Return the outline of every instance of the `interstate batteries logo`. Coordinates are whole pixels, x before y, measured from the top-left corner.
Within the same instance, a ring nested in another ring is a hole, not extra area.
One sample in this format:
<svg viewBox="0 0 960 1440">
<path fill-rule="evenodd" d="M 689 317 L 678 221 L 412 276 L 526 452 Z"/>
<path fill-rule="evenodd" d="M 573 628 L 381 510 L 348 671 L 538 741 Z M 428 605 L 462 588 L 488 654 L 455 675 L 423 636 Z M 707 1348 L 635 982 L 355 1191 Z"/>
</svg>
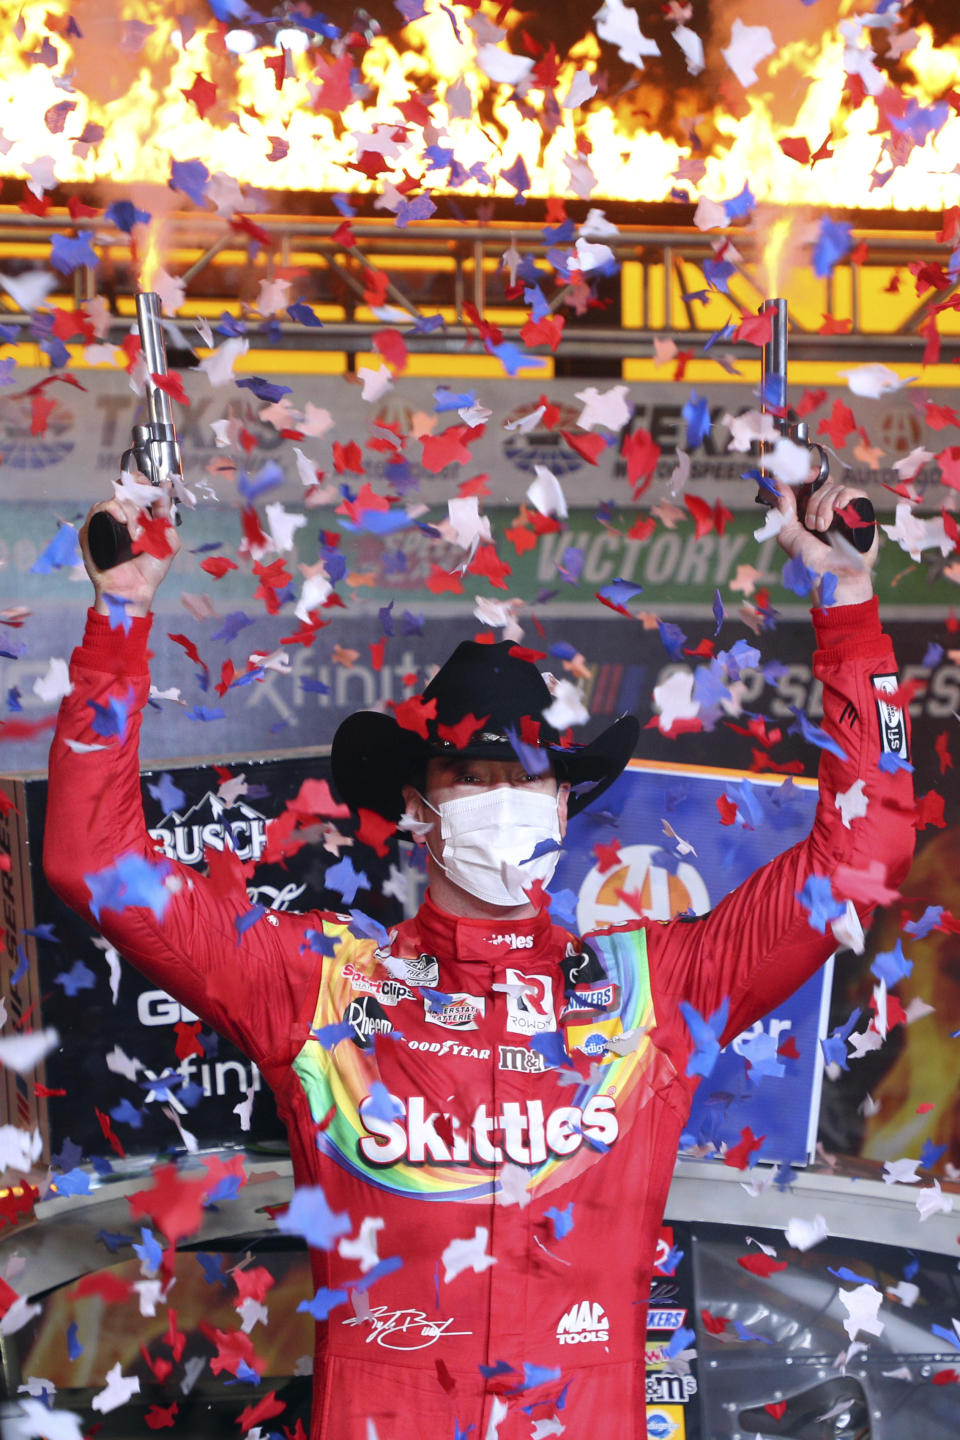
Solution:
<svg viewBox="0 0 960 1440">
<path fill-rule="evenodd" d="M 572 1305 L 559 1321 L 556 1332 L 557 1342 L 562 1345 L 572 1345 L 594 1343 L 606 1343 L 609 1339 L 609 1323 L 603 1307 L 595 1302 L 582 1300 Z"/>
</svg>

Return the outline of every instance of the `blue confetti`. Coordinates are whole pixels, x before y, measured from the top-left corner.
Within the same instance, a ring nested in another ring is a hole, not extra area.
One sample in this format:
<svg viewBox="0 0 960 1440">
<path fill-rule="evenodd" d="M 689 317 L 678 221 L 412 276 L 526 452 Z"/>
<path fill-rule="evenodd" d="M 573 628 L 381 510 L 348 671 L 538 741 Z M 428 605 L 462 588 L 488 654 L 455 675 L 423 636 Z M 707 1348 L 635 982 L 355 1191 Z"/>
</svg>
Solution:
<svg viewBox="0 0 960 1440">
<path fill-rule="evenodd" d="M 62 234 L 56 233 L 51 236 L 50 263 L 59 273 L 66 275 L 81 267 L 96 268 L 99 262 L 88 234 L 72 237 Z"/>
<path fill-rule="evenodd" d="M 341 896 L 345 905 L 351 905 L 360 889 L 368 890 L 371 884 L 365 873 L 354 868 L 349 856 L 345 856 L 337 863 L 327 869 L 324 879 L 327 888 L 337 891 Z"/>
<path fill-rule="evenodd" d="M 169 187 L 184 194 L 199 206 L 203 206 L 206 196 L 206 188 L 210 178 L 210 174 L 206 166 L 198 159 L 182 161 L 172 160 Z"/>
<path fill-rule="evenodd" d="M 321 1322 L 326 1320 L 334 1308 L 348 1302 L 350 1296 L 346 1290 L 331 1290 L 326 1287 L 321 1287 L 316 1292 L 312 1300 L 300 1302 L 297 1306 L 297 1311 L 309 1313 L 316 1321 Z"/>
<path fill-rule="evenodd" d="M 697 449 L 711 429 L 711 423 L 707 398 L 699 395 L 692 390 L 690 396 L 683 406 L 682 414 L 687 427 L 686 438 L 686 449 Z"/>
<path fill-rule="evenodd" d="M 99 920 L 102 909 L 123 910 L 133 905 L 149 908 L 158 921 L 162 920 L 165 909 L 171 898 L 171 893 L 162 882 L 171 872 L 170 864 L 162 861 L 154 862 L 134 852 L 120 857 L 113 865 L 83 876 L 91 895 L 90 908 L 93 915 Z"/>
<path fill-rule="evenodd" d="M 900 939 L 898 938 L 892 951 L 877 953 L 870 967 L 872 974 L 887 985 L 888 989 L 896 985 L 900 980 L 909 976 L 913 969 L 913 962 L 904 956 Z"/>
<path fill-rule="evenodd" d="M 575 1203 L 571 1200 L 563 1210 L 553 1206 L 546 1209 L 544 1214 L 551 1222 L 555 1241 L 561 1241 L 574 1229 L 573 1211 Z"/>
<path fill-rule="evenodd" d="M 82 960 L 76 959 L 70 970 L 61 972 L 54 977 L 54 982 L 62 987 L 65 995 L 72 998 L 82 991 L 95 988 L 96 977 L 93 971 L 89 969 Z"/>
<path fill-rule="evenodd" d="M 852 228 L 847 222 L 835 221 L 826 216 L 821 219 L 818 237 L 814 246 L 812 258 L 814 274 L 819 278 L 826 278 L 831 275 L 836 264 L 848 254 L 853 247 Z"/>
<path fill-rule="evenodd" d="M 569 1069 L 571 1065 L 571 1059 L 567 1051 L 562 1038 L 559 1032 L 551 1031 L 535 1033 L 530 1042 L 530 1049 L 541 1055 L 549 1068 Z"/>
<path fill-rule="evenodd" d="M 833 920 L 839 918 L 845 913 L 846 907 L 845 902 L 836 898 L 833 893 L 829 877 L 811 874 L 807 878 L 801 891 L 795 893 L 795 898 L 808 912 L 808 923 L 820 933 L 825 933 L 826 925 Z"/>
<path fill-rule="evenodd" d="M 722 1003 L 707 1021 L 688 1001 L 680 1001 L 680 1008 L 694 1044 L 694 1049 L 687 1063 L 686 1072 L 689 1076 L 698 1075 L 707 1078 L 712 1072 L 720 1052 L 719 1036 L 725 1028 L 729 1011 L 729 999 L 725 997 Z"/>
<path fill-rule="evenodd" d="M 39 574 L 50 574 L 54 569 L 71 568 L 81 565 L 82 561 L 77 531 L 71 524 L 61 524 L 54 537 L 30 568 L 30 573 Z"/>
<path fill-rule="evenodd" d="M 169 772 L 164 772 L 159 777 L 157 783 L 147 782 L 147 788 L 151 796 L 156 799 L 165 813 L 182 809 L 186 802 L 186 795 L 174 782 Z"/>
<path fill-rule="evenodd" d="M 351 1232 L 353 1225 L 347 1212 L 335 1213 L 329 1208 L 322 1186 L 301 1186 L 295 1190 L 287 1211 L 276 1217 L 277 1229 L 284 1233 L 302 1236 L 309 1246 L 330 1251 L 338 1238 Z"/>
</svg>

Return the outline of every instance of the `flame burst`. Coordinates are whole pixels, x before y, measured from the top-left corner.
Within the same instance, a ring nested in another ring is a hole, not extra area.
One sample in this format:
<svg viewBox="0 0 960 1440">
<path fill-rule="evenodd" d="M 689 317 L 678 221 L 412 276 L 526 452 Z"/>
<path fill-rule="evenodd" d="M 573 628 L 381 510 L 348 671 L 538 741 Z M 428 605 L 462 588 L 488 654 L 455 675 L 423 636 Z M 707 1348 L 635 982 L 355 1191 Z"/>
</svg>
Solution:
<svg viewBox="0 0 960 1440">
<path fill-rule="evenodd" d="M 562 104 L 578 71 L 592 75 L 605 64 L 600 43 L 589 33 L 561 58 L 550 87 L 531 79 L 519 107 L 512 87 L 486 78 L 474 34 L 454 11 L 438 6 L 404 28 L 401 49 L 380 33 L 365 48 L 340 52 L 303 31 L 304 48 L 230 53 L 231 35 L 224 25 L 189 27 L 161 0 L 87 7 L 76 25 L 65 0 L 44 0 L 19 6 L 0 36 L 5 87 L 0 102 L 0 173 L 35 179 L 47 164 L 59 183 L 142 182 L 167 185 L 173 160 L 199 159 L 236 192 L 236 180 L 271 189 L 372 192 L 410 176 L 428 191 L 513 197 L 516 190 L 501 175 L 522 155 L 530 181 L 526 194 L 653 202 L 672 199 L 680 182 L 718 200 L 750 187 L 757 201 L 794 205 L 937 210 L 960 201 L 960 116 L 942 98 L 960 79 L 960 47 L 936 47 L 929 27 L 917 26 L 918 41 L 900 62 L 912 77 L 891 93 L 918 107 L 941 105 L 946 118 L 922 140 L 892 132 L 872 94 L 853 108 L 844 100 L 846 39 L 836 30 L 781 46 L 759 84 L 745 91 L 746 114 L 735 117 L 720 107 L 688 124 L 689 142 L 639 126 L 637 94 L 566 108 Z M 428 114 L 442 150 L 450 150 L 468 177 L 451 184 L 449 165 L 426 157 L 422 125 Z M 798 163 L 782 152 L 780 141 L 805 136 L 814 154 L 828 139 L 833 152 L 813 164 Z M 783 96 L 791 87 L 804 95 L 798 111 L 779 119 Z M 482 7 L 509 29 L 523 26 L 520 14 Z M 419 94 L 421 110 L 413 120 L 397 108 Z M 351 83 L 348 70 L 357 63 L 361 79 Z"/>
</svg>

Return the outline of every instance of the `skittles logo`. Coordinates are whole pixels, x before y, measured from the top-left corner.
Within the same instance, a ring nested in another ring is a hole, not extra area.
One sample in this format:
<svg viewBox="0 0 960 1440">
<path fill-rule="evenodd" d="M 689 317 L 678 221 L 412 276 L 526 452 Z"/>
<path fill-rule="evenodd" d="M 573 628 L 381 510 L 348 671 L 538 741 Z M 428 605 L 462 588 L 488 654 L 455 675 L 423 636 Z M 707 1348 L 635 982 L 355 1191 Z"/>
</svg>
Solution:
<svg viewBox="0 0 960 1440">
<path fill-rule="evenodd" d="M 619 862 L 611 869 L 601 871 L 595 866 L 590 870 L 580 887 L 577 911 L 577 922 L 581 935 L 607 925 L 617 925 L 643 918 L 667 920 L 685 911 L 701 914 L 710 909 L 710 898 L 705 884 L 696 868 L 685 860 L 676 867 L 676 873 L 654 862 L 659 847 L 636 845 L 621 849 Z"/>
</svg>

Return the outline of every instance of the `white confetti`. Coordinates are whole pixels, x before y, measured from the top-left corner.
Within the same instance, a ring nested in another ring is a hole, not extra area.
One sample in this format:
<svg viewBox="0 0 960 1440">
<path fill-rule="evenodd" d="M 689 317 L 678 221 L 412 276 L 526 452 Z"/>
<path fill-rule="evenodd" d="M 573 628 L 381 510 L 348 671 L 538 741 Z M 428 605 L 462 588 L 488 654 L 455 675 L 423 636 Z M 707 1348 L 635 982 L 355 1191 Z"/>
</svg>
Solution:
<svg viewBox="0 0 960 1440">
<path fill-rule="evenodd" d="M 839 1299 L 849 1314 L 842 1323 L 851 1341 L 855 1341 L 860 1331 L 878 1336 L 884 1331 L 884 1322 L 877 1317 L 883 1297 L 879 1290 L 868 1284 L 863 1284 L 850 1291 L 839 1289 Z"/>
<path fill-rule="evenodd" d="M 830 1235 L 824 1216 L 817 1214 L 811 1222 L 799 1217 L 792 1217 L 785 1228 L 785 1234 L 788 1244 L 793 1248 L 800 1251 L 808 1251 Z"/>
<path fill-rule="evenodd" d="M 60 1045 L 58 1031 L 49 1027 L 41 1031 L 31 1031 L 24 1033 L 0 1038 L 0 1065 L 12 1070 L 19 1074 L 25 1074 L 35 1068 L 37 1064 Z"/>
<path fill-rule="evenodd" d="M 92 1408 L 104 1414 L 108 1413 L 126 1403 L 132 1396 L 140 1391 L 140 1379 L 135 1376 L 124 1377 L 121 1372 L 121 1362 L 118 1361 L 107 1374 L 105 1388 L 92 1398 L 90 1403 Z"/>
<path fill-rule="evenodd" d="M 69 679 L 68 665 L 66 660 L 60 657 L 51 657 L 46 673 L 35 680 L 31 690 L 43 703 L 50 704 L 58 703 L 65 696 L 72 692 L 73 687 Z"/>
<path fill-rule="evenodd" d="M 767 26 L 748 26 L 738 17 L 733 20 L 730 44 L 721 52 L 729 67 L 746 89 L 757 81 L 756 65 L 775 51 L 776 47 L 770 30 Z"/>
<path fill-rule="evenodd" d="M 843 824 L 845 828 L 850 829 L 852 820 L 866 815 L 869 802 L 865 792 L 865 783 L 863 779 L 856 779 L 846 792 L 838 792 L 835 797 L 835 808 L 840 811 Z"/>
<path fill-rule="evenodd" d="M 470 1269 L 478 1275 L 496 1263 L 496 1257 L 486 1254 L 486 1249 L 489 1239 L 489 1231 L 487 1227 L 477 1226 L 472 1237 L 464 1239 L 456 1239 L 450 1242 L 444 1250 L 441 1257 L 445 1268 L 444 1282 L 449 1283 L 465 1270 Z"/>
</svg>

